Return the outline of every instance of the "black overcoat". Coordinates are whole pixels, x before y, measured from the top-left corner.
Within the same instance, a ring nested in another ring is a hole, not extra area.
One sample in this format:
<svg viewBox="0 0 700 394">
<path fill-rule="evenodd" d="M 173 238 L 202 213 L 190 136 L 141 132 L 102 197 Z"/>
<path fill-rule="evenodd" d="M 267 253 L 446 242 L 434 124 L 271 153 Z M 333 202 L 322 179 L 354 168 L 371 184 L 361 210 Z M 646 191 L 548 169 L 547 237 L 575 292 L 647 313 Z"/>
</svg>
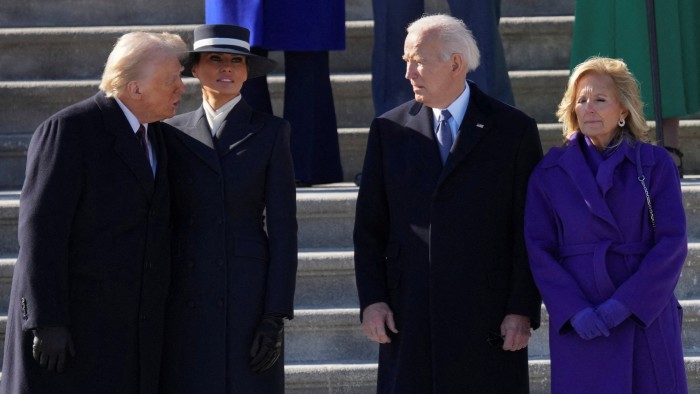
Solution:
<svg viewBox="0 0 700 394">
<path fill-rule="evenodd" d="M 521 112 L 487 96 L 470 82 L 470 98 L 466 114 L 451 153 L 443 168 L 434 134 L 432 109 L 414 101 L 404 104 L 374 120 L 371 127 L 357 204 L 354 235 L 356 276 L 361 309 L 375 302 L 387 302 L 392 309 L 399 333 L 391 336 L 392 344 L 380 345 L 378 393 L 522 393 L 528 390 L 528 351 L 506 352 L 492 347 L 486 342 L 490 332 L 500 333 L 499 327 L 506 313 L 529 316 L 534 327 L 539 325 L 541 299 L 530 274 L 523 238 L 524 201 L 529 174 L 542 155 L 536 122 Z"/>
<path fill-rule="evenodd" d="M 263 313 L 277 313 L 292 318 L 297 258 L 296 194 L 292 160 L 289 147 L 290 128 L 288 123 L 280 118 L 252 110 L 242 99 L 231 111 L 222 126 L 218 142 L 214 145 L 203 108 L 173 118 L 169 122 L 181 130 L 167 136 L 166 141 L 171 159 L 169 173 L 173 198 L 174 241 L 173 246 L 173 278 L 167 315 L 166 344 L 164 351 L 163 393 L 281 393 L 284 389 L 284 367 L 282 358 L 269 370 L 261 374 L 253 374 L 249 369 L 250 349 L 255 331 Z"/>
<path fill-rule="evenodd" d="M 26 177 L 20 200 L 19 223 L 19 254 L 14 274 L 9 308 L 1 388 L 3 393 L 157 393 L 162 344 L 163 320 L 170 274 L 169 229 L 169 195 L 166 173 L 167 159 L 161 134 L 165 124 L 151 123 L 148 132 L 158 162 L 155 180 L 149 164 L 126 117 L 116 101 L 100 94 L 64 109 L 41 124 L 33 135 L 28 152 Z M 44 371 L 32 357 L 33 327 L 68 326 L 75 344 L 76 355 L 69 362 L 63 374 Z"/>
</svg>

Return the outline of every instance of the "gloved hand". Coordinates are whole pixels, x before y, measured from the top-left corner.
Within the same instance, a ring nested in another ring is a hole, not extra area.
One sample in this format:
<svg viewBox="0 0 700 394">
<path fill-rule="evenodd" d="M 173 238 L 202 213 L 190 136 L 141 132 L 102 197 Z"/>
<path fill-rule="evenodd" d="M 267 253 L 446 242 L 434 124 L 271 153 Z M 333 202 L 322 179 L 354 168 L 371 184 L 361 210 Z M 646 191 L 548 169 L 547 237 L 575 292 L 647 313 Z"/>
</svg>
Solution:
<svg viewBox="0 0 700 394">
<path fill-rule="evenodd" d="M 605 323 L 596 313 L 594 309 L 590 307 L 588 307 L 576 313 L 570 320 L 574 329 L 581 338 L 585 340 L 589 340 L 602 335 L 607 337 L 609 335 L 609 331 Z"/>
<path fill-rule="evenodd" d="M 33 330 L 34 337 L 33 346 L 33 357 L 40 365 L 50 371 L 63 372 L 69 356 L 71 357 L 75 356 L 74 345 L 67 327 L 61 326 L 56 327 L 41 327 Z"/>
<path fill-rule="evenodd" d="M 267 370 L 273 366 L 280 356 L 282 349 L 282 344 L 284 329 L 284 322 L 282 317 L 274 315 L 264 315 L 260 322 L 257 330 L 255 334 L 250 352 L 251 359 L 249 364 L 252 371 L 256 373 L 261 373 Z"/>
<path fill-rule="evenodd" d="M 617 326 L 629 317 L 631 313 L 627 307 L 618 301 L 611 298 L 604 302 L 596 308 L 596 312 L 606 325 L 609 330 Z"/>
</svg>

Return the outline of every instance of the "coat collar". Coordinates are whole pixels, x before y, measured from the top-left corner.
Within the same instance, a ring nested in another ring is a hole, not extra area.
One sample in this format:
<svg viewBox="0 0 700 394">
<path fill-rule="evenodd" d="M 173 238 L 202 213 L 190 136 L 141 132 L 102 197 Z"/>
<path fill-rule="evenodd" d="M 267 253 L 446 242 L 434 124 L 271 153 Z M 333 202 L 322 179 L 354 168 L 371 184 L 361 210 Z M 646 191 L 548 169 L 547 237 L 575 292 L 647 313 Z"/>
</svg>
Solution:
<svg viewBox="0 0 700 394">
<path fill-rule="evenodd" d="M 221 172 L 220 166 L 216 152 L 214 149 L 214 145 L 204 109 L 200 106 L 197 110 L 185 115 L 187 118 L 183 125 L 179 126 L 180 133 L 175 133 L 181 142 L 201 160 L 217 173 Z"/>
<path fill-rule="evenodd" d="M 490 117 L 490 113 L 489 104 L 484 93 L 472 82 L 468 82 L 470 90 L 470 97 L 465 116 L 460 126 L 458 135 L 454 143 L 441 175 L 441 181 L 449 175 L 455 168 L 462 161 L 471 153 L 483 138 L 493 127 L 493 123 Z"/>
<path fill-rule="evenodd" d="M 450 155 L 441 170 L 439 182 L 443 181 L 475 148 L 493 126 L 493 121 L 489 118 L 490 106 L 487 97 L 474 83 L 468 81 L 470 90 L 470 98 L 465 116 L 459 128 L 459 133 L 453 145 Z M 405 126 L 419 132 L 422 136 L 431 141 L 431 149 L 422 151 L 421 159 L 424 161 L 424 165 L 442 165 L 434 131 L 432 109 L 416 101 L 409 111 L 410 117 Z"/>
<path fill-rule="evenodd" d="M 253 120 L 253 109 L 242 99 L 229 113 L 227 117 L 222 124 L 216 137 L 214 143 L 216 150 L 221 158 L 226 155 L 232 150 L 251 137 L 265 125 L 261 122 L 257 122 Z"/>
<path fill-rule="evenodd" d="M 115 100 L 107 97 L 101 92 L 94 96 L 96 102 L 102 113 L 104 121 L 104 130 L 114 137 L 114 149 L 117 154 L 130 169 L 138 180 L 149 200 L 152 198 L 155 186 L 153 174 L 152 170 L 126 117 L 124 113 Z M 152 126 L 154 131 L 157 127 L 157 123 L 149 124 L 149 130 Z M 158 153 L 156 147 L 154 147 L 154 152 Z M 158 160 L 160 163 L 161 159 L 159 156 Z"/>
<path fill-rule="evenodd" d="M 412 151 L 415 152 L 415 158 L 417 162 L 417 168 L 422 168 L 426 172 L 433 175 L 428 179 L 437 179 L 442 172 L 443 168 L 434 130 L 433 123 L 433 115 L 430 108 L 420 103 L 414 101 L 408 112 L 409 116 L 404 127 L 418 134 L 418 138 L 412 140 Z"/>
<path fill-rule="evenodd" d="M 621 150 L 615 153 L 601 164 L 595 177 L 590 170 L 581 146 L 583 136 L 578 132 L 571 137 L 568 145 L 554 165 L 559 165 L 573 181 L 591 213 L 608 223 L 616 229 L 620 229 L 605 199 L 605 195 L 613 185 L 615 169 L 626 159 L 635 164 L 634 149 L 626 140 L 617 148 Z"/>
</svg>

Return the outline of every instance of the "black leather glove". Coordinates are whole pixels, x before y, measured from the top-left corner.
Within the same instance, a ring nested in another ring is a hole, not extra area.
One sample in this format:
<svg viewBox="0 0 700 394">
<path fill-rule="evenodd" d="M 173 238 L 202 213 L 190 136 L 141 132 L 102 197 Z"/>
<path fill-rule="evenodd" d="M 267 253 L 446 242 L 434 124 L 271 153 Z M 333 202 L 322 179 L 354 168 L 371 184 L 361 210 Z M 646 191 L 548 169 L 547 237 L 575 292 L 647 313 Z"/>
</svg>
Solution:
<svg viewBox="0 0 700 394">
<path fill-rule="evenodd" d="M 33 357 L 41 366 L 49 371 L 63 372 L 69 356 L 73 357 L 75 354 L 74 346 L 69 332 L 67 327 L 61 326 L 56 327 L 43 327 L 33 330 L 34 337 L 33 346 Z"/>
<path fill-rule="evenodd" d="M 284 329 L 284 322 L 282 317 L 274 315 L 264 315 L 260 322 L 257 330 L 255 334 L 250 352 L 250 367 L 253 372 L 257 373 L 261 373 L 267 370 L 273 366 L 281 355 Z"/>
</svg>

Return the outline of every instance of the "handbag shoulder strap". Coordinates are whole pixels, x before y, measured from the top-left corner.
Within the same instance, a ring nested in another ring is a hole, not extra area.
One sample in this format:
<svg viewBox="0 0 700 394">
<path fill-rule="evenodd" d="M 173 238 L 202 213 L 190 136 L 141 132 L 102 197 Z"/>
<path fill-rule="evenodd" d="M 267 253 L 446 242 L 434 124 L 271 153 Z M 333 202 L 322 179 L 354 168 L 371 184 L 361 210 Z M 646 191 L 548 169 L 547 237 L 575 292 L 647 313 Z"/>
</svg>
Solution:
<svg viewBox="0 0 700 394">
<path fill-rule="evenodd" d="M 644 191 L 650 219 L 653 231 L 655 232 L 655 220 L 651 201 L 649 192 L 645 182 L 646 180 L 642 170 L 641 157 L 641 147 L 643 143 L 637 140 L 635 149 L 636 153 L 636 163 L 638 175 L 638 179 Z"/>
</svg>

